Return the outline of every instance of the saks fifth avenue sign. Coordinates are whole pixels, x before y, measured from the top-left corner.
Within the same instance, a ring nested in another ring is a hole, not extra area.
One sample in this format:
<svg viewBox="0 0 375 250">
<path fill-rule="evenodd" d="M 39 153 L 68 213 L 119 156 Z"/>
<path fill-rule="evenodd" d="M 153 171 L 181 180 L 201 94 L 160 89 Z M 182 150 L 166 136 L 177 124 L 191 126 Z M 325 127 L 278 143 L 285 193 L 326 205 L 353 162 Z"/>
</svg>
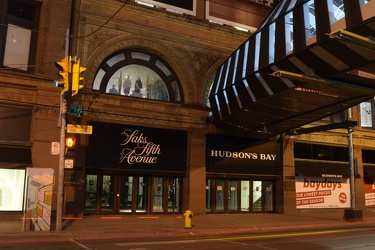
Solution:
<svg viewBox="0 0 375 250">
<path fill-rule="evenodd" d="M 187 157 L 187 131 L 174 130 L 145 127 L 106 123 L 92 122 L 93 129 L 94 133 L 89 138 L 88 154 L 87 162 L 88 168 L 103 169 L 110 169 L 114 171 L 121 171 L 123 170 L 141 172 L 150 172 L 154 173 L 158 171 L 172 173 L 183 173 L 186 171 Z"/>
<path fill-rule="evenodd" d="M 125 129 L 121 134 L 125 137 L 122 143 L 120 144 L 123 148 L 120 153 L 119 163 L 125 162 L 129 164 L 140 163 L 152 164 L 156 164 L 158 157 L 161 153 L 161 146 L 148 140 L 146 136 L 138 130 Z"/>
</svg>

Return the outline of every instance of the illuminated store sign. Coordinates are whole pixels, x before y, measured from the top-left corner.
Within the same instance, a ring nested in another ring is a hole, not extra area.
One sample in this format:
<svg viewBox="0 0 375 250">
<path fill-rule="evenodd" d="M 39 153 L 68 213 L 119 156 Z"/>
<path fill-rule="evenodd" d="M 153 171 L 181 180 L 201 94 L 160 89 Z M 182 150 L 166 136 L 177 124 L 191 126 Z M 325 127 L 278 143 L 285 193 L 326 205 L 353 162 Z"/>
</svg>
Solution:
<svg viewBox="0 0 375 250">
<path fill-rule="evenodd" d="M 148 140 L 146 136 L 142 135 L 144 134 L 138 130 L 133 130 L 127 129 L 123 131 L 122 135 L 124 135 L 124 141 L 119 145 L 124 146 L 120 154 L 119 163 L 125 162 L 129 164 L 140 163 L 152 164 L 156 164 L 159 155 L 161 155 L 161 151 L 160 144 L 156 144 Z"/>
<path fill-rule="evenodd" d="M 279 175 L 279 167 L 281 163 L 280 161 L 279 144 L 273 141 L 265 141 L 251 140 L 244 138 L 239 138 L 231 136 L 217 135 L 209 135 L 206 136 L 206 168 L 208 173 L 244 174 L 255 175 L 272 175 L 274 176 Z"/>
<path fill-rule="evenodd" d="M 156 171 L 178 173 L 185 173 L 186 169 L 187 153 L 187 135 L 186 131 L 172 130 L 144 127 L 105 123 L 93 122 L 93 134 L 89 136 L 88 157 L 88 168 L 119 170 L 155 172 Z"/>
</svg>

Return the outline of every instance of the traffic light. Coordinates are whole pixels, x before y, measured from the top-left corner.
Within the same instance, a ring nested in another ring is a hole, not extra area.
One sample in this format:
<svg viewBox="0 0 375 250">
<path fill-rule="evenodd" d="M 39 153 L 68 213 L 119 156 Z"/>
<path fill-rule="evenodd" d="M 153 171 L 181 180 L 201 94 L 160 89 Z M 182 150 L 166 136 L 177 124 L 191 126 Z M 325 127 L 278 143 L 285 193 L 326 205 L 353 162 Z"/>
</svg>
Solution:
<svg viewBox="0 0 375 250">
<path fill-rule="evenodd" d="M 80 66 L 80 59 L 78 59 L 76 63 L 74 63 L 72 71 L 72 96 L 76 95 L 78 92 L 78 90 L 83 88 L 83 85 L 80 84 L 80 81 L 84 79 L 84 78 L 80 76 L 81 73 L 86 70 L 86 68 Z"/>
<path fill-rule="evenodd" d="M 56 87 L 60 87 L 62 88 L 61 92 L 65 92 L 69 90 L 69 80 L 70 66 L 69 68 L 70 63 L 68 57 L 65 57 L 62 61 L 58 62 L 56 62 L 56 66 L 60 69 L 59 75 L 61 79 L 62 80 L 56 80 L 53 82 Z"/>
<path fill-rule="evenodd" d="M 65 144 L 65 156 L 68 158 L 74 158 L 75 154 L 75 150 L 76 138 L 72 137 L 66 137 Z"/>
</svg>

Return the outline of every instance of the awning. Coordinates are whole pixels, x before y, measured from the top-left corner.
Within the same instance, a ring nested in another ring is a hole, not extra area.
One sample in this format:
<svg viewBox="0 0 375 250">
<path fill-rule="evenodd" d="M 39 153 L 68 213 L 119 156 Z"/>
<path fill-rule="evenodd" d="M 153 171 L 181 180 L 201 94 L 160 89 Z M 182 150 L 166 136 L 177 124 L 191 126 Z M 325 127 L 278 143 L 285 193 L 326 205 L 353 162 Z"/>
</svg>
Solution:
<svg viewBox="0 0 375 250">
<path fill-rule="evenodd" d="M 324 118 L 333 115 L 374 97 L 375 93 L 375 42 L 368 38 L 374 35 L 375 29 L 375 18 L 372 18 L 347 31 L 334 32 L 312 44 L 278 59 L 269 64 L 264 63 L 261 67 L 257 68 L 253 65 L 256 60 L 256 35 L 252 36 L 233 53 L 218 70 L 209 99 L 212 111 L 213 120 L 216 126 L 236 136 L 254 139 L 263 139 L 272 137 Z M 266 31 L 259 30 L 261 34 L 269 34 L 265 26 Z M 264 51 L 268 51 L 265 46 Z"/>
</svg>

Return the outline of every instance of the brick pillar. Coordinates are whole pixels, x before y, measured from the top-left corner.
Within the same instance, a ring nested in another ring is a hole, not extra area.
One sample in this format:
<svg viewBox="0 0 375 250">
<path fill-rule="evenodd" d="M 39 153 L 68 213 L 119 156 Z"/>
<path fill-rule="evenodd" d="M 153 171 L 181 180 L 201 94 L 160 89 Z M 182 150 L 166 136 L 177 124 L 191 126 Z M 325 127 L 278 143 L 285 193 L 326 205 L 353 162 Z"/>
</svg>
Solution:
<svg viewBox="0 0 375 250">
<path fill-rule="evenodd" d="M 294 138 L 284 138 L 282 151 L 283 157 L 283 161 L 282 172 L 280 178 L 276 183 L 277 190 L 276 191 L 276 212 L 282 214 L 289 214 L 296 213 L 296 208 L 295 199 L 296 195 L 295 184 L 295 175 L 294 152 Z"/>
</svg>

